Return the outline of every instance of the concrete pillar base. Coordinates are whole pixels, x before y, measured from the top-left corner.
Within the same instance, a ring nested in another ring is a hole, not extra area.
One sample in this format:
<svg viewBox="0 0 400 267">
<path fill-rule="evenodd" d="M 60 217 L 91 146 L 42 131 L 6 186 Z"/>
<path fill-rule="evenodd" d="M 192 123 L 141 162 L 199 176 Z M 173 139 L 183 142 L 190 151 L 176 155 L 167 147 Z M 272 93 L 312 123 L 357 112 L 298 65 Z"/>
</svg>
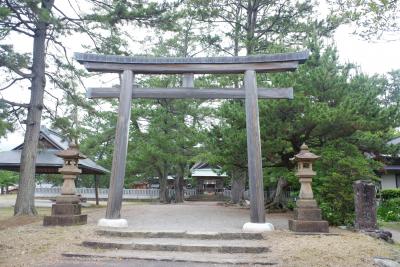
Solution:
<svg viewBox="0 0 400 267">
<path fill-rule="evenodd" d="M 45 226 L 56 226 L 54 225 L 65 226 L 78 225 L 87 224 L 87 215 L 81 215 L 81 204 L 65 203 L 57 203 L 52 205 L 52 215 L 44 217 L 43 224 Z"/>
<path fill-rule="evenodd" d="M 99 220 L 97 225 L 101 227 L 107 227 L 120 228 L 124 228 L 128 227 L 128 223 L 126 219 L 109 219 L 103 218 Z"/>
<path fill-rule="evenodd" d="M 43 226 L 65 226 L 82 225 L 87 224 L 87 215 L 52 215 L 50 216 L 44 216 Z"/>
<path fill-rule="evenodd" d="M 296 232 L 300 232 L 321 233 L 328 233 L 329 231 L 329 225 L 327 221 L 316 221 L 296 220 L 289 220 L 289 230 Z"/>
<path fill-rule="evenodd" d="M 253 223 L 249 222 L 244 224 L 242 230 L 245 232 L 254 232 L 259 233 L 272 231 L 274 230 L 274 226 L 270 223 Z"/>
</svg>

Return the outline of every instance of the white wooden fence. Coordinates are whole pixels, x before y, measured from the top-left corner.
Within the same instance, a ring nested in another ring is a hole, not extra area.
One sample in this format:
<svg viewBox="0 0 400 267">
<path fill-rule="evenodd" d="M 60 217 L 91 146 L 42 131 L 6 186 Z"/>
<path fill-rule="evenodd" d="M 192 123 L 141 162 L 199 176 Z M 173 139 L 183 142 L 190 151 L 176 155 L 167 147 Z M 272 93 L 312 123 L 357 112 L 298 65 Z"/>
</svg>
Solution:
<svg viewBox="0 0 400 267">
<path fill-rule="evenodd" d="M 123 199 L 159 199 L 159 189 L 124 189 L 123 194 Z M 35 188 L 35 196 L 38 197 L 53 198 L 61 194 L 61 187 L 54 187 L 52 188 Z M 76 188 L 77 194 L 85 198 L 91 199 L 95 198 L 95 188 Z M 108 199 L 108 189 L 104 188 L 98 188 L 99 199 Z M 196 189 L 185 189 L 184 194 L 185 198 L 196 195 L 197 193 Z M 231 190 L 224 190 L 223 193 L 224 196 L 230 198 L 231 196 Z M 249 201 L 249 192 L 248 190 L 244 192 L 244 198 Z M 290 192 L 284 192 L 286 193 L 282 196 L 286 199 L 290 199 Z M 174 190 L 170 188 L 169 192 L 169 196 L 172 197 L 174 196 Z M 266 200 L 268 196 L 266 192 Z"/>
<path fill-rule="evenodd" d="M 273 196 L 274 192 L 274 190 L 272 190 L 264 192 L 264 198 L 267 200 L 272 200 L 271 197 Z M 290 191 L 284 191 L 282 197 L 286 201 L 292 198 L 291 195 Z M 249 200 L 250 200 L 250 197 L 249 190 L 246 190 L 244 193 L 244 199 Z M 226 197 L 231 197 L 231 190 L 224 190 L 223 195 Z"/>
<path fill-rule="evenodd" d="M 124 189 L 123 194 L 123 199 L 159 199 L 159 189 Z M 53 198 L 61 194 L 61 187 L 54 187 L 52 188 L 35 188 L 35 197 L 40 197 Z M 76 188 L 77 194 L 85 198 L 94 199 L 95 197 L 95 188 Z M 109 190 L 105 188 L 98 188 L 99 199 L 107 199 Z M 184 193 L 185 197 L 188 197 L 196 194 L 196 189 L 185 189 Z M 169 194 L 171 197 L 174 193 L 173 190 L 170 190 Z"/>
</svg>

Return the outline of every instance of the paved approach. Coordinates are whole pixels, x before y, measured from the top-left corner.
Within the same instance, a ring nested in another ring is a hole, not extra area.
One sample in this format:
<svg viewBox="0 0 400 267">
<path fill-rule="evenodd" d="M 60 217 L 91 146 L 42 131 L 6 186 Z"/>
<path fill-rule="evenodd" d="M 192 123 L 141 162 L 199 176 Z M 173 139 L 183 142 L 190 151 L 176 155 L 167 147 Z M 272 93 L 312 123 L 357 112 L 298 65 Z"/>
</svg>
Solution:
<svg viewBox="0 0 400 267">
<path fill-rule="evenodd" d="M 249 209 L 233 206 L 223 207 L 221 203 L 213 202 L 187 202 L 180 204 L 172 204 L 124 205 L 120 216 L 128 221 L 129 228 L 137 230 L 160 231 L 185 231 L 218 232 L 241 232 L 243 224 L 250 221 Z M 289 212 L 288 214 L 266 214 L 266 221 L 272 223 L 276 229 L 288 229 L 288 218 L 292 216 Z"/>
</svg>

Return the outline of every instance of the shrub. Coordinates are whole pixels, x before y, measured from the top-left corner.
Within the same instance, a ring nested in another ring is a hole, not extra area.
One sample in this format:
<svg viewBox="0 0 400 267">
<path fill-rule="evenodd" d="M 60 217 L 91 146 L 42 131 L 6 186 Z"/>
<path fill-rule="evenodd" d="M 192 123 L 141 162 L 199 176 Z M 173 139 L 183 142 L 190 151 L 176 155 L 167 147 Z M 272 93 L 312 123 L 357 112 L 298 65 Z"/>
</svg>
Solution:
<svg viewBox="0 0 400 267">
<path fill-rule="evenodd" d="M 289 210 L 294 210 L 295 206 L 296 208 L 296 203 L 293 199 L 289 199 L 286 205 Z"/>
<path fill-rule="evenodd" d="M 382 202 L 378 209 L 377 216 L 378 214 L 378 218 L 382 220 L 387 222 L 396 221 L 400 221 L 400 198 L 392 198 L 386 200 Z"/>
<path fill-rule="evenodd" d="M 322 217 L 332 225 L 352 225 L 354 221 L 354 199 L 353 182 L 360 179 L 367 180 L 373 180 L 377 178 L 374 172 L 375 163 L 367 158 L 360 152 L 356 146 L 337 140 L 322 147 L 320 151 L 315 151 L 322 157 L 315 164 L 315 168 L 317 172 L 312 184 L 316 199 L 322 211 Z"/>
<path fill-rule="evenodd" d="M 386 189 L 381 191 L 381 197 L 383 201 L 389 200 L 395 198 L 400 198 L 400 189 Z"/>
</svg>

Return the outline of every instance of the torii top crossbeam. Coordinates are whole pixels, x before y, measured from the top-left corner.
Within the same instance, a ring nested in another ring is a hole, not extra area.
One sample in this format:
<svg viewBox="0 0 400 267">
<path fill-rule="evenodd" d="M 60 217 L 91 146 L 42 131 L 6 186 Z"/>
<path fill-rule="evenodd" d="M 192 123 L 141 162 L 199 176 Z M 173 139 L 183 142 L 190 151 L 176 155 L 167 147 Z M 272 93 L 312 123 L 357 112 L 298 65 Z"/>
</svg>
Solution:
<svg viewBox="0 0 400 267">
<path fill-rule="evenodd" d="M 127 56 L 105 55 L 82 53 L 75 53 L 75 58 L 79 63 L 83 64 L 88 71 L 101 72 L 121 72 L 125 70 L 130 70 L 137 74 L 178 74 L 187 73 L 202 74 L 225 73 L 243 73 L 247 70 L 253 70 L 257 72 L 269 72 L 292 71 L 296 70 L 299 64 L 303 63 L 309 56 L 308 50 L 301 52 L 283 53 L 277 54 L 257 55 L 234 57 L 199 57 L 193 58 L 171 57 L 149 57 L 137 56 L 131 57 Z"/>
</svg>

